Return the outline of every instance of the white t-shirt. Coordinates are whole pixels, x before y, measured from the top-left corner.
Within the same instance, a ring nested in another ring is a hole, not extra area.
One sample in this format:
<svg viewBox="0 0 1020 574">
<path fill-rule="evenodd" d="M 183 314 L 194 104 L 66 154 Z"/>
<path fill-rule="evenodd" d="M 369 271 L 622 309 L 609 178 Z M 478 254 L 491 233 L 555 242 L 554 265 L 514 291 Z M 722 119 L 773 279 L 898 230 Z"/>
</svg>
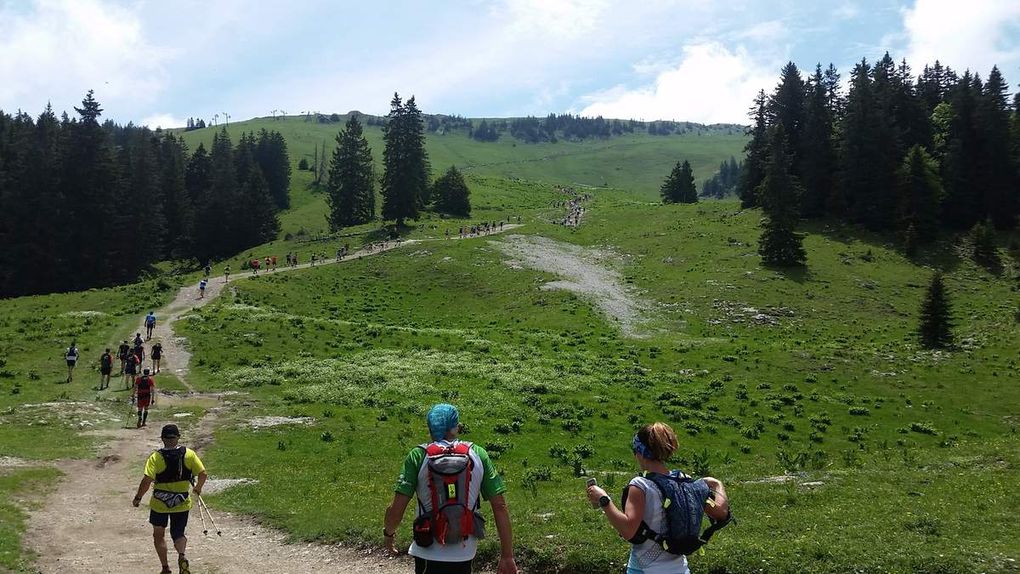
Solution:
<svg viewBox="0 0 1020 574">
<path fill-rule="evenodd" d="M 647 539 L 644 543 L 637 545 L 632 545 L 627 568 L 635 569 L 646 574 L 689 574 L 686 557 L 669 553 L 653 541 Z M 664 519 L 665 515 L 662 509 L 662 496 L 657 486 L 650 480 L 640 476 L 632 479 L 628 485 L 642 489 L 645 496 L 644 522 L 654 531 L 661 532 L 665 530 Z"/>
</svg>

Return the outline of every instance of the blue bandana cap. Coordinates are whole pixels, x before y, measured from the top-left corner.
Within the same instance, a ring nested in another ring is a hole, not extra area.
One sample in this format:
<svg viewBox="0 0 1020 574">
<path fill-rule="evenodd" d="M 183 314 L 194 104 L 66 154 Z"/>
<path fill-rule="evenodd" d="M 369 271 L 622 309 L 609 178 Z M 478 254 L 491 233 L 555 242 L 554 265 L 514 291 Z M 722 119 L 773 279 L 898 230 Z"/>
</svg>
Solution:
<svg viewBox="0 0 1020 574">
<path fill-rule="evenodd" d="M 656 458 L 649 447 L 643 443 L 637 434 L 635 434 L 632 443 L 632 448 L 633 452 L 639 454 L 645 458 L 651 460 L 656 460 Z"/>
<path fill-rule="evenodd" d="M 427 415 L 427 422 L 432 440 L 441 440 L 445 438 L 448 431 L 458 426 L 459 422 L 459 413 L 457 408 L 451 404 L 441 403 L 433 406 Z"/>
</svg>

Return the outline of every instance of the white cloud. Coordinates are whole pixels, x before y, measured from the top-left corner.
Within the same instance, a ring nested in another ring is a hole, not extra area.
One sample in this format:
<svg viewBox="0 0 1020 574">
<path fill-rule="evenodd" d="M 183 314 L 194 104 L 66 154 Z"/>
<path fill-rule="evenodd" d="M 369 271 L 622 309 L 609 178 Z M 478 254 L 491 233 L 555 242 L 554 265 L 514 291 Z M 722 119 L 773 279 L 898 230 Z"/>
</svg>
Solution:
<svg viewBox="0 0 1020 574">
<path fill-rule="evenodd" d="M 860 7 L 854 3 L 849 3 L 849 2 L 841 5 L 833 11 L 833 16 L 840 20 L 852 20 L 857 18 L 860 14 Z"/>
<path fill-rule="evenodd" d="M 739 38 L 760 42 L 773 42 L 785 39 L 788 35 L 788 31 L 784 23 L 780 20 L 773 20 L 771 21 L 761 22 L 738 34 Z"/>
<path fill-rule="evenodd" d="M 0 5 L 0 108 L 41 109 L 47 101 L 52 101 L 56 110 L 70 109 L 71 105 L 79 101 L 88 89 L 94 89 L 98 100 L 106 109 L 150 102 L 164 89 L 166 78 L 162 64 L 168 52 L 150 44 L 144 36 L 140 19 L 135 12 L 100 0 L 35 0 L 27 10 L 18 10 L 8 3 Z"/>
<path fill-rule="evenodd" d="M 619 86 L 581 98 L 586 105 L 581 111 L 582 115 L 652 120 L 663 119 L 694 121 L 708 123 L 747 123 L 747 111 L 759 89 L 767 89 L 776 82 L 777 62 L 763 63 L 755 61 L 744 47 L 731 50 L 716 42 L 705 42 L 685 46 L 679 63 L 671 69 L 660 73 L 653 84 L 634 89 Z"/>
<path fill-rule="evenodd" d="M 908 39 L 907 60 L 916 70 L 937 60 L 959 70 L 968 68 L 986 75 L 993 65 L 997 65 L 1008 75 L 1020 62 L 1020 37 L 1015 32 L 1020 23 L 1020 3 L 1016 0 L 969 0 L 963 3 L 956 0 L 917 0 L 913 7 L 902 10 L 905 35 Z"/>
<path fill-rule="evenodd" d="M 161 128 L 166 129 L 184 127 L 187 122 L 186 120 L 177 118 L 169 114 L 155 114 L 141 120 L 140 125 L 148 126 L 152 129 Z"/>
</svg>

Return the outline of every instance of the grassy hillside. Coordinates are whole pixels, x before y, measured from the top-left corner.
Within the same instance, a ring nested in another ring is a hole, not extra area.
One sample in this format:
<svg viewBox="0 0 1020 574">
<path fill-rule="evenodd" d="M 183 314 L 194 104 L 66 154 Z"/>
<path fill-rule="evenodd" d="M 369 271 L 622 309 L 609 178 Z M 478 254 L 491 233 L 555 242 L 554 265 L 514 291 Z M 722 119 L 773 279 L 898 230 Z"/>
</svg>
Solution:
<svg viewBox="0 0 1020 574">
<path fill-rule="evenodd" d="M 756 248 L 758 215 L 729 202 L 665 207 L 634 201 L 628 192 L 600 191 L 584 226 L 575 232 L 534 220 L 521 232 L 553 238 L 613 270 L 645 305 L 646 338 L 628 338 L 587 299 L 541 286 L 561 277 L 521 267 L 499 244 L 512 239 L 424 244 L 343 266 L 238 282 L 235 296 L 190 315 L 179 327 L 196 350 L 194 376 L 204 388 L 250 391 L 254 406 L 221 429 L 207 462 L 216 474 L 260 480 L 221 498 L 220 504 L 258 515 L 304 539 L 378 541 L 378 526 L 404 452 L 426 438 L 422 417 L 430 404 L 447 399 L 460 405 L 472 439 L 488 447 L 511 489 L 509 497 L 524 560 L 538 571 L 614 572 L 626 551 L 599 514 L 586 508 L 580 474 L 592 475 L 617 492 L 634 470 L 628 439 L 639 424 L 668 420 L 684 438 L 675 464 L 693 473 L 718 475 L 729 484 L 740 524 L 719 536 L 706 556 L 694 557 L 695 569 L 716 572 L 1009 572 L 1020 546 L 1008 532 L 1020 500 L 1014 489 L 1020 452 L 1015 432 L 1020 403 L 1016 321 L 1010 280 L 989 275 L 943 245 L 928 255 L 948 269 L 961 346 L 951 353 L 922 352 L 912 338 L 919 301 L 931 270 L 900 256 L 880 240 L 849 229 L 824 227 L 808 230 L 809 271 L 787 275 L 760 268 Z M 264 415 L 313 417 L 314 423 L 252 431 L 247 420 Z M 491 540 L 483 547 L 490 558 L 497 547 Z"/>
<path fill-rule="evenodd" d="M 461 133 L 442 135 L 428 134 L 426 144 L 434 175 L 438 176 L 451 165 L 480 180 L 516 178 L 551 184 L 597 186 L 607 186 L 627 190 L 644 199 L 655 200 L 662 181 L 676 162 L 685 159 L 691 161 L 698 183 L 714 174 L 720 162 L 732 156 L 739 157 L 746 140 L 744 136 L 719 132 L 705 135 L 689 134 L 664 136 L 633 134 L 602 140 L 532 144 L 523 143 L 507 135 L 492 143 L 480 143 Z M 312 163 L 315 146 L 325 146 L 330 157 L 335 143 L 334 139 L 344 123 L 321 124 L 298 117 L 289 117 L 281 119 L 261 118 L 231 124 L 225 127 L 235 143 L 242 132 L 266 129 L 279 131 L 287 140 L 293 169 L 291 192 L 292 210 L 281 215 L 282 234 L 295 233 L 302 228 L 310 232 L 325 231 L 325 202 L 321 195 L 310 192 L 311 172 L 297 171 L 297 164 L 303 158 Z M 381 128 L 365 125 L 365 135 L 372 148 L 377 170 L 380 174 L 383 147 Z M 215 132 L 224 126 L 218 126 L 183 133 L 191 151 L 201 142 L 209 149 Z"/>
</svg>

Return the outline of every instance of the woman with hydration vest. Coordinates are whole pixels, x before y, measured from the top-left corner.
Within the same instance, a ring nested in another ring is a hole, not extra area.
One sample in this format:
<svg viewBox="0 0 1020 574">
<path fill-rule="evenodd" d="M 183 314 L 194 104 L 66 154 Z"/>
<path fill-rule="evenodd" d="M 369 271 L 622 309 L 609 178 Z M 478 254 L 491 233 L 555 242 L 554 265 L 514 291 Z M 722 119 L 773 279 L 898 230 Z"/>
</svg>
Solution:
<svg viewBox="0 0 1020 574">
<path fill-rule="evenodd" d="M 676 435 L 668 425 L 658 422 L 641 427 L 632 440 L 632 449 L 636 461 L 643 472 L 625 487 L 620 508 L 615 505 L 607 493 L 590 479 L 587 492 L 590 502 L 603 510 L 611 526 L 632 545 L 626 574 L 689 574 L 685 555 L 698 550 L 717 529 L 730 521 L 729 505 L 723 484 L 712 477 L 695 480 L 667 467 L 666 463 L 679 446 Z M 707 514 L 713 524 L 703 534 L 700 529 L 703 514 Z"/>
</svg>

